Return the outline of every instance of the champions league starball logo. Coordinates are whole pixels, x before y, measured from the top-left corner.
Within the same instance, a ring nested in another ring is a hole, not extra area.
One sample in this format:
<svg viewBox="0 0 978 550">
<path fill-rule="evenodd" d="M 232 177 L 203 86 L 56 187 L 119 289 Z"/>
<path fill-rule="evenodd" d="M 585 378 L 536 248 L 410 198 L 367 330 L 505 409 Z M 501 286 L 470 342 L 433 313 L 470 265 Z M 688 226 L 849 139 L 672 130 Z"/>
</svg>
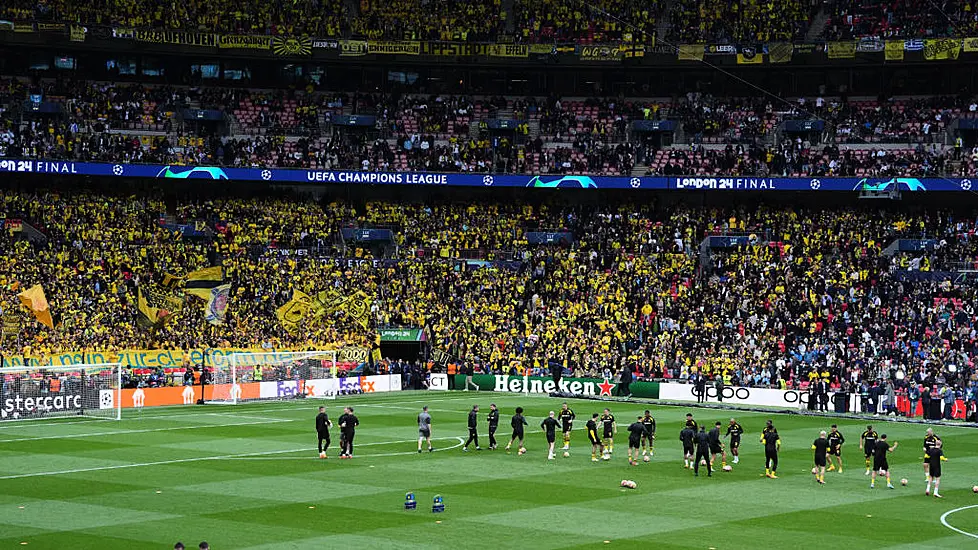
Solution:
<svg viewBox="0 0 978 550">
<path fill-rule="evenodd" d="M 578 189 L 595 189 L 599 187 L 592 178 L 587 176 L 569 176 L 557 177 L 554 179 L 544 179 L 548 176 L 535 176 L 527 183 L 526 187 L 541 188 Z"/>
<path fill-rule="evenodd" d="M 200 179 L 227 180 L 229 178 L 223 169 L 218 167 L 202 167 L 200 166 L 194 167 L 170 166 L 165 166 L 155 177 L 160 178 L 185 179 Z"/>
</svg>

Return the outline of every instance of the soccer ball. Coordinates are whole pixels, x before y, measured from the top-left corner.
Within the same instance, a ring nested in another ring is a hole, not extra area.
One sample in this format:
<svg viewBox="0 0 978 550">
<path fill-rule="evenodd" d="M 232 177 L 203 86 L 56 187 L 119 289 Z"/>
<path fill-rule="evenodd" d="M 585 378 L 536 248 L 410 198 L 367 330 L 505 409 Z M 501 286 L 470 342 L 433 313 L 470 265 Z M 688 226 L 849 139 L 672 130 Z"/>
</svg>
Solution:
<svg viewBox="0 0 978 550">
<path fill-rule="evenodd" d="M 609 452 L 608 454 L 607 452 L 602 455 L 602 460 L 608 461 L 611 458 Z"/>
<path fill-rule="evenodd" d="M 563 457 L 568 458 L 566 457 L 570 457 L 570 453 L 568 451 L 564 451 L 563 453 Z"/>
<path fill-rule="evenodd" d="M 518 455 L 523 455 L 525 453 L 525 449 L 521 448 L 518 451 Z"/>
<path fill-rule="evenodd" d="M 818 471 L 817 467 L 813 467 L 811 471 L 812 475 L 817 475 Z"/>
<path fill-rule="evenodd" d="M 637 486 L 636 482 L 635 482 L 631 480 L 622 480 L 621 483 L 621 487 L 629 488 L 634 490 Z"/>
<path fill-rule="evenodd" d="M 319 458 L 324 459 L 325 459 L 327 455 L 326 454 L 325 452 L 321 452 L 319 455 Z"/>
<path fill-rule="evenodd" d="M 909 481 L 905 478 L 904 478 L 900 480 L 900 482 L 902 486 L 907 486 L 908 482 Z"/>
<path fill-rule="evenodd" d="M 723 471 L 728 472 L 732 471 L 732 466 L 728 465 L 726 465 L 722 467 L 722 469 Z"/>
<path fill-rule="evenodd" d="M 974 493 L 978 493 L 978 486 L 973 486 L 972 490 L 973 490 Z"/>
<path fill-rule="evenodd" d="M 701 459 L 700 464 L 701 466 L 705 466 L 707 463 L 708 462 L 704 459 Z"/>
<path fill-rule="evenodd" d="M 647 455 L 646 454 L 643 458 L 643 462 L 650 462 L 651 458 Z"/>
</svg>

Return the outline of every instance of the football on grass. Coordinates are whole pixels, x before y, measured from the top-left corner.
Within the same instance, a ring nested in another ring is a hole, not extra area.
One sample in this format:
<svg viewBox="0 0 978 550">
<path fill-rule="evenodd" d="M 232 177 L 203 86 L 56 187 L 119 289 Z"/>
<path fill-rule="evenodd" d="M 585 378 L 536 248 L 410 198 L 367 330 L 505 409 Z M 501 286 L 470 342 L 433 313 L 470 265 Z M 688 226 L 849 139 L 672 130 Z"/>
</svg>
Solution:
<svg viewBox="0 0 978 550">
<path fill-rule="evenodd" d="M 648 455 L 646 455 L 643 457 L 643 461 L 646 462 L 650 462 L 651 459 L 650 458 Z"/>
<path fill-rule="evenodd" d="M 570 456 L 569 452 L 565 451 L 564 453 L 563 451 L 563 457 L 567 458 L 568 457 Z"/>
<path fill-rule="evenodd" d="M 722 469 L 723 471 L 728 472 L 732 471 L 732 466 L 728 465 L 726 465 L 722 467 Z"/>
<path fill-rule="evenodd" d="M 907 486 L 908 482 L 909 481 L 905 478 L 904 478 L 900 480 L 900 482 L 902 486 Z"/>
</svg>

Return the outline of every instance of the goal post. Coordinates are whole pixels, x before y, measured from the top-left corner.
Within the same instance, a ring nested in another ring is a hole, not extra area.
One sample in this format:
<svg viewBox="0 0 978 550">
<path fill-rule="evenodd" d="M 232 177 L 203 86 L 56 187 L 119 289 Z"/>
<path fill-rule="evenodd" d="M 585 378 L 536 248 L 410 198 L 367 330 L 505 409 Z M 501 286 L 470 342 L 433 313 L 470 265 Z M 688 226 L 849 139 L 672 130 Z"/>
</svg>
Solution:
<svg viewBox="0 0 978 550">
<path fill-rule="evenodd" d="M 244 401 L 293 399 L 309 397 L 336 398 L 333 381 L 336 377 L 337 365 L 337 350 L 297 352 L 236 352 L 221 358 L 215 358 L 213 365 L 207 368 L 208 375 L 203 394 L 205 403 L 234 404 Z"/>
<path fill-rule="evenodd" d="M 100 363 L 65 366 L 27 366 L 0 368 L 0 422 L 23 420 L 41 420 L 84 416 L 95 419 L 120 420 L 122 399 L 121 393 L 123 366 L 118 363 Z"/>
</svg>

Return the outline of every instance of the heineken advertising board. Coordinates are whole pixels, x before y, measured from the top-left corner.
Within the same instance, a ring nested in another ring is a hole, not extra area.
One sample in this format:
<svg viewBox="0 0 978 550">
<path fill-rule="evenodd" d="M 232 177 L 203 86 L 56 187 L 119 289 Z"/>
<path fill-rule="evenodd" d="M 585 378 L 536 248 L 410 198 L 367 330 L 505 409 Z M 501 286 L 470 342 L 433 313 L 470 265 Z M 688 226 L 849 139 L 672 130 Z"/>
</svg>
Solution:
<svg viewBox="0 0 978 550">
<path fill-rule="evenodd" d="M 561 378 L 559 382 L 554 382 L 553 378 L 532 376 L 526 377 L 495 375 L 473 375 L 473 383 L 477 385 L 481 391 L 494 391 L 499 392 L 548 394 L 554 392 L 577 394 L 587 396 L 619 396 L 618 383 L 608 379 L 586 378 Z M 655 399 L 659 398 L 659 382 L 632 382 L 629 388 L 632 396 Z M 460 389 L 465 388 L 465 375 L 455 375 L 455 388 Z"/>
</svg>

